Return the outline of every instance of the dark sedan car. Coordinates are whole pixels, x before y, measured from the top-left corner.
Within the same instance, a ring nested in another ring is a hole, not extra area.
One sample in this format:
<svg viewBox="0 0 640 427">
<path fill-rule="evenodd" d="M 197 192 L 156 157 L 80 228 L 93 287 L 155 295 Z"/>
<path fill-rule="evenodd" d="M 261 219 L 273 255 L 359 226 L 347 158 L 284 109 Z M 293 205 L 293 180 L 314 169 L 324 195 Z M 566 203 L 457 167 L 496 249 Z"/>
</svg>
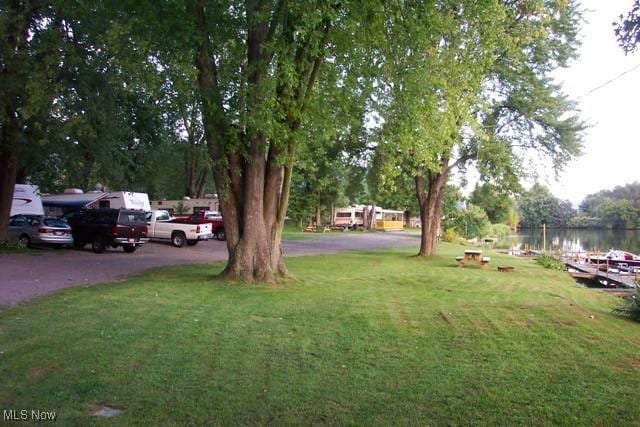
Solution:
<svg viewBox="0 0 640 427">
<path fill-rule="evenodd" d="M 64 219 L 34 215 L 20 214 L 11 216 L 8 229 L 10 239 L 18 240 L 26 246 L 34 244 L 43 244 L 57 246 L 73 245 L 73 239 L 70 226 Z"/>
</svg>

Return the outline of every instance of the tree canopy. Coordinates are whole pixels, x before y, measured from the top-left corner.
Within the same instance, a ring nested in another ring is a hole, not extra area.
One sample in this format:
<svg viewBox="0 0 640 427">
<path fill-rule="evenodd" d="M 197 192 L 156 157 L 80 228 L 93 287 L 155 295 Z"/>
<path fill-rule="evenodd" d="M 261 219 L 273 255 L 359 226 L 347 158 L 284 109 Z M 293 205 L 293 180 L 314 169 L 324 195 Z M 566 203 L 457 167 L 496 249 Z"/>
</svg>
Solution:
<svg viewBox="0 0 640 427">
<path fill-rule="evenodd" d="M 634 53 L 640 43 L 640 0 L 635 0 L 631 8 L 627 13 L 626 16 L 621 14 L 618 21 L 614 23 L 614 30 L 619 44 L 626 54 Z"/>
<path fill-rule="evenodd" d="M 490 178 L 505 188 L 517 189 L 519 177 L 531 171 L 528 162 L 549 161 L 557 171 L 579 152 L 583 125 L 573 110 L 574 106 L 553 82 L 549 72 L 566 64 L 575 55 L 580 14 L 574 2 L 505 2 L 455 2 L 424 5 L 424 13 L 410 14 L 388 13 L 386 74 L 380 97 L 385 139 L 379 148 L 395 166 L 380 169 L 386 176 L 381 181 L 392 179 L 395 175 L 405 173 L 414 178 L 423 223 L 420 255 L 434 254 L 441 218 L 440 212 L 447 180 L 454 169 L 463 170 L 469 165 L 475 165 L 483 178 Z"/>
<path fill-rule="evenodd" d="M 169 2 L 117 0 L 102 2 L 16 0 L 0 6 L 0 25 L 5 42 L 0 49 L 0 155 L 0 239 L 4 237 L 14 181 L 32 177 L 52 189 L 70 185 L 88 187 L 98 183 L 161 194 L 201 194 L 215 185 L 225 220 L 229 258 L 224 277 L 249 281 L 269 281 L 288 275 L 282 256 L 282 229 L 293 186 L 315 196 L 315 207 L 366 192 L 370 201 L 419 206 L 423 223 L 422 254 L 433 254 L 448 179 L 453 170 L 475 166 L 485 180 L 512 191 L 534 152 L 558 169 L 579 152 L 581 125 L 570 102 L 550 78 L 550 73 L 574 56 L 580 14 L 573 1 L 454 0 L 405 2 L 325 1 L 188 0 Z M 409 203 L 409 185 L 413 185 L 414 201 Z M 374 172 L 364 173 L 365 160 Z M 300 198 L 293 205 L 305 210 Z"/>
</svg>

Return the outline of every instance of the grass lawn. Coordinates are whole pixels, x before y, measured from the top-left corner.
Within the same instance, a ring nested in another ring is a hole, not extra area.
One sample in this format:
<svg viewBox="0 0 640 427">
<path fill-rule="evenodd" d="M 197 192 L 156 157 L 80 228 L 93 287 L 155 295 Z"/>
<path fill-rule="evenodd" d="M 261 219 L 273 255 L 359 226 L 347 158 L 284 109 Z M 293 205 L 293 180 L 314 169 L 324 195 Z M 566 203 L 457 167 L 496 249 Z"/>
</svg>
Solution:
<svg viewBox="0 0 640 427">
<path fill-rule="evenodd" d="M 290 224 L 285 224 L 283 230 L 283 240 L 303 240 L 317 237 L 323 234 L 322 233 L 318 233 L 304 232 L 298 225 Z"/>
<path fill-rule="evenodd" d="M 18 243 L 13 241 L 7 242 L 0 242 L 0 255 L 26 254 L 31 255 L 39 255 L 37 250 L 19 245 Z"/>
<path fill-rule="evenodd" d="M 439 256 L 426 261 L 412 257 L 409 250 L 392 250 L 288 259 L 288 266 L 299 279 L 280 287 L 259 287 L 214 283 L 210 278 L 222 265 L 158 269 L 124 282 L 70 290 L 0 313 L 0 408 L 55 410 L 61 424 L 84 425 L 101 422 L 87 414 L 93 407 L 104 404 L 125 409 L 123 414 L 108 421 L 110 425 L 311 424 L 518 425 L 640 425 L 640 325 L 609 314 L 620 301 L 604 293 L 578 287 L 565 273 L 543 269 L 529 261 L 492 254 L 491 268 L 457 268 L 454 257 L 462 253 L 462 246 L 442 244 Z M 515 265 L 515 273 L 497 273 L 496 265 Z"/>
</svg>

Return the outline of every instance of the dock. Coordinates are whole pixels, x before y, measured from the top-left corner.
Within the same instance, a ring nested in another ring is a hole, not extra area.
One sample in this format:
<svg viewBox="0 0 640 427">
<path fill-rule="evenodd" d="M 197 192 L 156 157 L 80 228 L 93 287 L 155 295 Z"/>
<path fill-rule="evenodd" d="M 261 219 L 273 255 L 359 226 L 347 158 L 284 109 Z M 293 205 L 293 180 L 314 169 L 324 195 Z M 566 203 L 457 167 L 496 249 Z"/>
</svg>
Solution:
<svg viewBox="0 0 640 427">
<path fill-rule="evenodd" d="M 584 279 L 598 281 L 610 286 L 613 285 L 633 289 L 637 288 L 635 274 L 621 274 L 610 272 L 600 270 L 597 264 L 581 263 L 570 261 L 566 261 L 565 264 L 571 276 L 577 279 Z"/>
</svg>

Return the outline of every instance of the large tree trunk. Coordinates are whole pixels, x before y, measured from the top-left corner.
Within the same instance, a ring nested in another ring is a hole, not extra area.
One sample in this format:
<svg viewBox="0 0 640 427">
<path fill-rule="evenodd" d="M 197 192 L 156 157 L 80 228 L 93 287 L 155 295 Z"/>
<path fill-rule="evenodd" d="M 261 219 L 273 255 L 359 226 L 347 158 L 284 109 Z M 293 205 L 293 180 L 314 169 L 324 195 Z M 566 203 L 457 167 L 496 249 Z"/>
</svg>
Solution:
<svg viewBox="0 0 640 427">
<path fill-rule="evenodd" d="M 8 239 L 8 228 L 10 212 L 13 199 L 14 187 L 16 179 L 17 163 L 17 155 L 15 151 L 8 151 L 0 152 L 0 242 Z"/>
<path fill-rule="evenodd" d="M 5 84 L 6 90 L 0 92 L 4 107 L 0 111 L 1 117 L 0 136 L 0 241 L 7 240 L 9 217 L 13 198 L 14 186 L 16 182 L 19 147 L 22 126 L 19 112 L 20 102 L 26 98 L 23 76 L 27 67 L 26 58 L 23 52 L 26 44 L 27 30 L 37 8 L 32 9 L 22 2 L 8 2 L 6 6 L 8 19 L 6 25 L 6 33 L 2 35 L 2 42 L 7 44 L 8 48 L 6 50 L 9 54 L 0 68 L 0 78 Z"/>
<path fill-rule="evenodd" d="M 270 85 L 267 80 L 273 54 L 268 51 L 269 40 L 276 28 L 280 28 L 287 40 L 293 42 L 296 29 L 285 19 L 286 9 L 278 9 L 270 13 L 266 8 L 271 4 L 254 0 L 246 1 L 247 39 L 247 78 L 244 97 L 246 117 L 257 118 L 239 126 L 235 124 L 236 117 L 226 113 L 220 87 L 218 69 L 212 50 L 203 4 L 200 0 L 192 0 L 188 3 L 189 11 L 193 18 L 198 40 L 196 63 L 200 90 L 202 95 L 203 120 L 207 145 L 213 164 L 214 178 L 220 201 L 220 207 L 224 220 L 229 258 L 221 277 L 249 282 L 268 282 L 288 275 L 282 252 L 282 231 L 289 199 L 296 134 L 301 127 L 300 117 L 317 76 L 323 58 L 322 51 L 327 42 L 328 24 L 322 23 L 324 38 L 316 41 L 319 46 L 301 45 L 296 48 L 293 57 L 299 81 L 293 82 L 288 78 L 278 82 L 276 99 L 284 115 L 275 115 L 289 134 L 280 141 L 267 140 L 262 128 L 264 112 L 273 107 L 268 102 Z"/>
<path fill-rule="evenodd" d="M 250 282 L 268 282 L 287 272 L 282 259 L 281 238 L 281 225 L 284 221 L 284 215 L 279 209 L 288 202 L 288 189 L 285 199 L 281 196 L 284 192 L 283 166 L 277 166 L 274 157 L 276 153 L 268 152 L 271 161 L 267 164 L 267 140 L 258 128 L 236 131 L 225 114 L 218 79 L 217 65 L 212 54 L 203 5 L 198 1 L 192 1 L 189 5 L 199 35 L 199 46 L 196 62 L 199 73 L 199 84 L 203 99 L 203 121 L 205 128 L 205 136 L 213 163 L 214 178 L 219 195 L 221 213 L 224 219 L 228 256 L 227 264 L 220 276 L 226 279 Z M 247 3 L 247 18 L 250 24 L 247 36 L 247 59 L 250 67 L 249 84 L 252 88 L 247 99 L 247 115 L 255 114 L 260 111 L 267 59 L 264 55 L 264 45 L 268 30 L 266 22 L 260 22 L 256 15 L 258 6 L 253 0 Z M 226 138 L 239 138 L 248 145 L 248 155 L 242 157 L 237 151 L 228 149 Z"/>
<path fill-rule="evenodd" d="M 428 172 L 415 175 L 416 194 L 418 199 L 420 210 L 420 216 L 422 225 L 421 232 L 421 244 L 418 256 L 430 256 L 435 255 L 438 241 L 438 236 L 440 231 L 442 210 L 442 204 L 448 176 L 450 168 L 447 164 L 448 159 L 444 159 L 442 169 L 438 172 Z"/>
</svg>

